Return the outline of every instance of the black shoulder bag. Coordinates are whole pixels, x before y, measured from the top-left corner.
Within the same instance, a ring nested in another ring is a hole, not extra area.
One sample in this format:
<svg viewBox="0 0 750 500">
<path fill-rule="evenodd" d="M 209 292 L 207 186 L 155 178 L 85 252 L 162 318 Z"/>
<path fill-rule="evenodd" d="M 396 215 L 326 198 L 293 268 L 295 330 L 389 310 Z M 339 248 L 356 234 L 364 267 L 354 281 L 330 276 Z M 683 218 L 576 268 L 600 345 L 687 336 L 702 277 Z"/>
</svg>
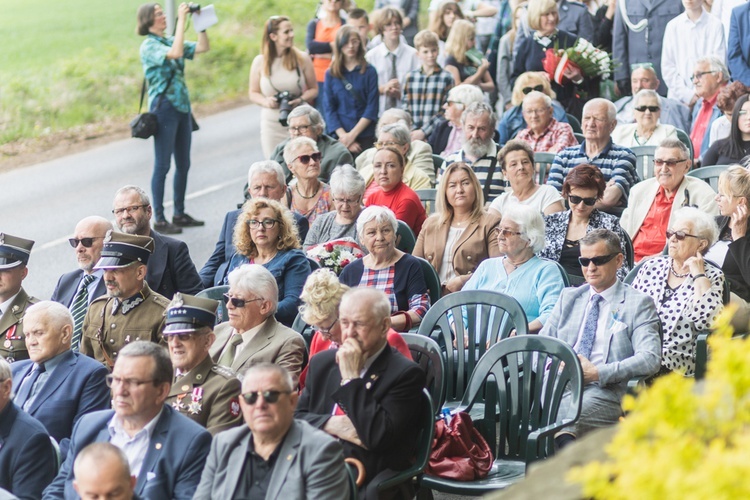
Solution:
<svg viewBox="0 0 750 500">
<path fill-rule="evenodd" d="M 138 116 L 130 122 L 131 134 L 132 137 L 137 138 L 147 139 L 155 135 L 158 129 L 158 123 L 157 116 L 151 112 L 141 113 L 141 111 L 146 89 L 146 80 L 144 76 L 141 92 Z"/>
</svg>

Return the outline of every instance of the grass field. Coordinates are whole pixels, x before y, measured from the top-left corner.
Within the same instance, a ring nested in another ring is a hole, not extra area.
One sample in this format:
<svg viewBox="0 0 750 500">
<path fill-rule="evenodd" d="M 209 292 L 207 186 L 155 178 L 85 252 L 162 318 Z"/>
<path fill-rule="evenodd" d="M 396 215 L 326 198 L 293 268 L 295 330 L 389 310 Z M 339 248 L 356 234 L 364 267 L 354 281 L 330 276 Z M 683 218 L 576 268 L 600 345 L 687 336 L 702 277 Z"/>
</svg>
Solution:
<svg viewBox="0 0 750 500">
<path fill-rule="evenodd" d="M 0 144 L 40 136 L 89 124 L 114 120 L 126 122 L 136 114 L 142 74 L 137 50 L 143 39 L 135 34 L 135 13 L 142 0 L 93 1 L 71 0 L 24 0 L 19 2 L 4 2 L 0 16 L 0 38 L 5 43 L 0 55 Z M 220 23 L 209 30 L 212 50 L 186 65 L 186 74 L 193 104 L 235 99 L 247 93 L 247 79 L 252 58 L 258 53 L 261 29 L 265 20 L 272 15 L 289 15 L 296 29 L 296 44 L 304 49 L 305 26 L 314 14 L 318 0 L 214 0 L 215 6 Z M 362 0 L 357 3 L 366 10 L 372 7 L 374 0 Z M 194 40 L 198 38 L 192 28 L 188 26 L 187 39 Z"/>
</svg>

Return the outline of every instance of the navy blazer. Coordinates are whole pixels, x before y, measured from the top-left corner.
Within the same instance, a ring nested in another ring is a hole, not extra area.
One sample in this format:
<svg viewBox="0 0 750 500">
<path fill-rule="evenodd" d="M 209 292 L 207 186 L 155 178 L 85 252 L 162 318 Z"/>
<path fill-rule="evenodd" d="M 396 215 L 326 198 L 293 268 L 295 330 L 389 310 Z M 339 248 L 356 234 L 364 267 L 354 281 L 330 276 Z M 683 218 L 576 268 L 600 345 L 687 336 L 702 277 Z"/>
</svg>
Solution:
<svg viewBox="0 0 750 500">
<path fill-rule="evenodd" d="M 66 307 L 70 308 L 84 273 L 82 269 L 79 269 L 63 274 L 59 279 L 52 295 L 51 300 L 60 303 Z M 89 303 L 101 296 L 106 294 L 106 289 L 103 278 L 99 278 L 95 288 L 94 293 L 89 295 Z"/>
<path fill-rule="evenodd" d="M 179 292 L 194 295 L 203 289 L 202 283 L 195 266 L 191 259 L 187 245 L 183 241 L 163 235 L 152 230 L 150 235 L 154 240 L 155 249 L 148 261 L 146 280 L 152 290 L 171 300 L 175 292 Z"/>
<path fill-rule="evenodd" d="M 238 209 L 227 212 L 214 251 L 199 273 L 204 289 L 223 284 L 228 266 L 232 257 L 235 253 L 235 248 L 233 242 L 233 235 L 234 227 L 242 210 Z M 296 213 L 292 213 L 297 225 L 300 241 L 304 242 L 306 236 L 309 229 L 309 223 L 308 219 L 301 215 Z"/>
<path fill-rule="evenodd" d="M 731 13 L 729 35 L 727 45 L 727 64 L 733 79 L 740 81 L 744 84 L 750 86 L 750 4 L 746 4 L 734 8 Z"/>
<path fill-rule="evenodd" d="M 66 456 L 69 444 L 69 440 L 75 424 L 85 414 L 110 408 L 111 404 L 110 390 L 106 385 L 105 378 L 108 373 L 107 368 L 101 363 L 91 358 L 72 351 L 61 354 L 62 358 L 52 374 L 40 389 L 37 395 L 27 412 L 42 423 L 49 434 L 58 441 L 63 461 Z M 21 383 L 34 367 L 32 360 L 23 360 L 11 364 L 13 379 L 13 394 L 17 393 Z M 26 401 L 19 401 L 14 395 L 14 401 L 20 408 Z"/>
<path fill-rule="evenodd" d="M 55 452 L 49 437 L 43 425 L 23 411 L 10 401 L 0 414 L 0 487 L 12 493 L 20 499 L 40 499 L 43 490 L 53 479 L 57 467 Z"/>
<path fill-rule="evenodd" d="M 163 499 L 191 499 L 198 485 L 211 443 L 211 435 L 206 429 L 184 416 L 178 413 L 170 405 L 164 405 L 162 414 L 156 424 L 136 483 L 135 494 L 142 498 L 158 500 Z M 110 442 L 108 424 L 114 414 L 114 410 L 105 410 L 84 415 L 75 426 L 70 444 L 70 451 L 54 481 L 45 489 L 43 499 L 79 499 L 73 487 L 73 464 L 78 452 L 93 442 Z"/>
</svg>

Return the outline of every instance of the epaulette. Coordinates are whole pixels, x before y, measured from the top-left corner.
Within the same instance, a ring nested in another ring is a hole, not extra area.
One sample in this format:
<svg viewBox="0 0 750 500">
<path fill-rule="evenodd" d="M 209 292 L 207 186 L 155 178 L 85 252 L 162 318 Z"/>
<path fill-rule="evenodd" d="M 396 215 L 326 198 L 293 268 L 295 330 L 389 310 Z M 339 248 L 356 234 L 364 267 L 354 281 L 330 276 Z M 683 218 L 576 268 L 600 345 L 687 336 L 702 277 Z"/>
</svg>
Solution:
<svg viewBox="0 0 750 500">
<path fill-rule="evenodd" d="M 211 369 L 215 373 L 227 379 L 236 378 L 236 373 L 228 367 L 222 365 L 214 364 Z"/>
</svg>

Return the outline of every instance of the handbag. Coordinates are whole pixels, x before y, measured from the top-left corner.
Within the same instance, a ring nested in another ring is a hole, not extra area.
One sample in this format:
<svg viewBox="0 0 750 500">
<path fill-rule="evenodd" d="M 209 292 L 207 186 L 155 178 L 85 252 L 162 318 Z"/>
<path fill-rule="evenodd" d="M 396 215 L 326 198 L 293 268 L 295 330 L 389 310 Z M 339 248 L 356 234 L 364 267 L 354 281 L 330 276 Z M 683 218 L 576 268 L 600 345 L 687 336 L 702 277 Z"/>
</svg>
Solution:
<svg viewBox="0 0 750 500">
<path fill-rule="evenodd" d="M 138 116 L 130 122 L 131 136 L 137 138 L 147 139 L 155 135 L 158 129 L 158 123 L 157 116 L 151 112 L 141 113 L 146 87 L 146 80 L 144 77 L 141 92 Z"/>
<path fill-rule="evenodd" d="M 486 477 L 492 466 L 494 459 L 491 449 L 485 439 L 475 428 L 469 415 L 464 412 L 457 412 L 447 423 L 445 419 L 440 419 L 436 422 L 431 454 L 425 472 L 430 475 L 460 481 L 470 481 Z"/>
</svg>

